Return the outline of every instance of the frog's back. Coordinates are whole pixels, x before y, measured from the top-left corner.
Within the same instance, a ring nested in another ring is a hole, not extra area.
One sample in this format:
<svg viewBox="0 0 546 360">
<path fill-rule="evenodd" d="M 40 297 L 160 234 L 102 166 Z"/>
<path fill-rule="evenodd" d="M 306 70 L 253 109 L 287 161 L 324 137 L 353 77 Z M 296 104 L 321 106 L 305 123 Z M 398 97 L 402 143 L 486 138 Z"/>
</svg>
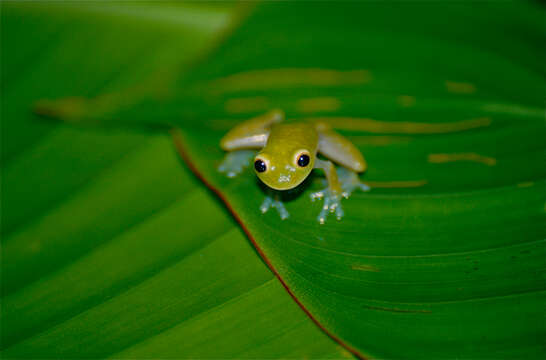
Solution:
<svg viewBox="0 0 546 360">
<path fill-rule="evenodd" d="M 318 146 L 318 134 L 314 125 L 307 123 L 280 123 L 271 125 L 269 136 L 266 147 L 274 151 L 283 152 L 287 150 L 300 149 L 306 149 L 313 155 L 317 152 Z"/>
</svg>

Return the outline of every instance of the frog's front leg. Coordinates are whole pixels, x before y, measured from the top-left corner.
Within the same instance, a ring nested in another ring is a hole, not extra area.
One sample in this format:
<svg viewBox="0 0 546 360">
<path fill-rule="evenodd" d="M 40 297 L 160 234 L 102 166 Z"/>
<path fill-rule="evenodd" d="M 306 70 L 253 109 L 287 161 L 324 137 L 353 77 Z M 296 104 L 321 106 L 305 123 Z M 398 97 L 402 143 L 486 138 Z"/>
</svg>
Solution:
<svg viewBox="0 0 546 360">
<path fill-rule="evenodd" d="M 281 220 L 285 220 L 289 217 L 289 213 L 288 212 L 284 206 L 283 202 L 277 197 L 273 198 L 272 196 L 268 195 L 267 195 L 260 207 L 260 209 L 262 213 L 266 213 L 270 208 L 275 208 L 279 214 Z"/>
<path fill-rule="evenodd" d="M 311 194 L 312 201 L 319 199 L 323 199 L 324 203 L 323 204 L 322 209 L 317 218 L 320 224 L 324 224 L 329 213 L 335 213 L 338 220 L 342 218 L 344 214 L 341 204 L 341 198 L 343 194 L 343 190 L 340 183 L 334 166 L 331 161 L 324 161 L 317 158 L 315 161 L 315 168 L 321 168 L 325 173 L 328 184 L 328 187 L 320 191 L 315 192 Z"/>
<path fill-rule="evenodd" d="M 250 163 L 251 158 L 257 153 L 253 150 L 237 150 L 229 152 L 225 155 L 223 160 L 218 167 L 218 172 L 225 173 L 227 177 L 235 177 L 245 169 Z"/>
</svg>

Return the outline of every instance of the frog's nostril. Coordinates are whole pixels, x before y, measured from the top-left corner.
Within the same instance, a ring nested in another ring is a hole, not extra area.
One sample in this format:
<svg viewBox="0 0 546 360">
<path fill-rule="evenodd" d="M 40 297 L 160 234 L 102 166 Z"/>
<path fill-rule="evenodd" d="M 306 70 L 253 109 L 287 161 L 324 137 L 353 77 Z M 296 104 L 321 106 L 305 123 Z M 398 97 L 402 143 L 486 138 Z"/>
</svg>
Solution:
<svg viewBox="0 0 546 360">
<path fill-rule="evenodd" d="M 285 169 L 289 171 L 290 172 L 295 172 L 296 170 L 295 168 L 287 164 L 285 167 Z"/>
</svg>

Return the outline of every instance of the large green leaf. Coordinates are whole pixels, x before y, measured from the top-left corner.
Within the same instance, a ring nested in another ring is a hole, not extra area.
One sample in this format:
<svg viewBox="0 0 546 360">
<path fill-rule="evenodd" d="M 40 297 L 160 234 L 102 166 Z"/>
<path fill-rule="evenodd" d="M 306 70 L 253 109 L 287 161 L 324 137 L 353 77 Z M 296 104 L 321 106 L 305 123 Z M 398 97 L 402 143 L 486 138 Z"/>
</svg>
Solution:
<svg viewBox="0 0 546 360">
<path fill-rule="evenodd" d="M 21 229 L 16 239 L 7 239 L 2 259 L 26 266 L 10 269 L 20 288 L 2 298 L 2 353 L 4 358 L 93 358 L 113 355 L 117 358 L 172 357 L 265 357 L 338 356 L 343 353 L 308 320 L 257 256 L 243 235 L 212 197 L 195 182 L 177 160 L 172 145 L 164 135 L 146 138 L 142 147 L 94 178 L 90 184 L 72 193 L 71 199 L 51 209 L 35 224 Z M 77 143 L 91 145 L 87 134 L 74 132 L 73 139 L 60 142 L 66 146 Z M 108 141 L 103 147 L 116 152 L 116 136 L 96 134 Z M 31 283 L 25 276 L 32 268 L 43 269 Z M 56 152 L 57 161 L 66 162 L 66 152 Z M 53 260 L 58 268 L 49 274 L 47 265 Z M 89 239 L 103 243 L 86 249 Z M 67 242 L 79 250 L 64 249 Z M 165 196 L 172 201 L 157 204 Z M 210 327 L 213 331 L 199 331 Z M 184 335 L 188 330 L 192 337 Z"/>
<path fill-rule="evenodd" d="M 2 358 L 191 357 L 208 358 L 231 357 L 347 357 L 347 352 L 329 339 L 301 311 L 259 258 L 242 233 L 210 193 L 206 192 L 180 163 L 168 136 L 123 130 L 80 129 L 69 126 L 38 122 L 29 113 L 36 99 L 74 93 L 85 94 L 84 89 L 94 89 L 95 94 L 130 93 L 125 99 L 132 101 L 149 92 L 156 93 L 165 85 L 150 79 L 157 79 L 156 61 L 181 73 L 187 71 L 188 58 L 196 55 L 214 36 L 218 23 L 225 23 L 232 11 L 229 7 L 193 6 L 189 13 L 205 19 L 201 24 L 194 18 L 188 30 L 172 10 L 188 14 L 187 7 L 137 5 L 133 8 L 85 3 L 66 7 L 2 3 L 2 11 L 2 124 L 4 145 L 2 168 L 2 304 L 0 315 Z M 143 25 L 147 37 L 157 40 L 157 52 L 144 52 L 149 43 L 143 42 L 136 53 L 146 53 L 136 66 L 123 67 L 130 53 L 123 47 L 138 43 L 139 32 L 129 35 L 125 32 Z M 105 37 L 122 43 L 118 56 L 98 61 L 91 54 L 104 51 Z M 90 34 L 84 51 L 67 28 L 79 35 Z M 73 75 L 84 69 L 85 78 L 76 87 Z M 136 91 L 139 82 L 144 82 L 151 88 Z M 55 57 L 43 49 L 56 46 Z M 58 32 L 52 39 L 46 30 L 51 28 Z M 101 77 L 111 73 L 106 85 Z M 128 16 L 120 22 L 119 11 Z M 100 63 L 104 68 L 88 70 Z"/>
<path fill-rule="evenodd" d="M 46 113 L 66 119 L 181 126 L 175 139 L 196 171 L 228 202 L 256 245 L 293 294 L 325 330 L 357 354 L 391 358 L 486 357 L 543 357 L 544 320 L 544 211 L 545 193 L 543 92 L 544 88 L 543 10 L 528 3 L 442 3 L 374 4 L 283 3 L 261 5 L 227 41 L 195 70 L 172 88 L 167 99 L 136 102 L 99 101 L 95 98 L 45 102 Z M 222 177 L 215 169 L 223 155 L 217 145 L 221 135 L 239 121 L 273 107 L 284 108 L 291 119 L 322 118 L 341 130 L 361 148 L 370 166 L 365 178 L 374 188 L 369 194 L 356 194 L 344 203 L 346 218 L 321 226 L 315 221 L 320 204 L 309 204 L 308 193 L 319 184 L 315 180 L 287 205 L 292 217 L 282 223 L 274 213 L 258 214 L 262 193 L 250 170 L 234 180 Z M 167 354 L 165 348 L 204 325 L 198 319 L 152 342 L 147 350 L 135 347 L 128 356 Z M 83 317 L 26 345 L 36 349 L 89 323 L 90 317 Z M 112 310 L 106 309 L 92 315 L 112 316 Z"/>
<path fill-rule="evenodd" d="M 179 125 L 182 131 L 175 137 L 186 158 L 231 207 L 253 240 L 299 301 L 330 334 L 338 337 L 357 354 L 391 358 L 486 357 L 502 358 L 543 357 L 545 281 L 544 210 L 545 192 L 543 91 L 544 87 L 543 10 L 529 3 L 371 4 L 264 4 L 206 62 L 185 79 L 170 101 L 144 101 L 138 105 L 90 114 L 64 114 L 68 120 L 80 116 L 109 121 Z M 346 217 L 340 222 L 332 220 L 322 227 L 315 220 L 321 205 L 309 203 L 308 195 L 316 180 L 287 205 L 291 218 L 283 222 L 273 213 L 262 215 L 257 211 L 263 195 L 250 169 L 237 179 L 227 179 L 215 170 L 223 155 L 217 140 L 238 121 L 273 107 L 282 107 L 292 119 L 329 121 L 353 140 L 368 159 L 369 170 L 365 178 L 374 189 L 344 202 Z M 61 116 L 62 104 L 52 105 Z"/>
<path fill-rule="evenodd" d="M 300 301 L 324 327 L 362 355 L 386 358 L 544 358 L 545 314 L 544 270 L 546 263 L 544 215 L 545 190 L 543 93 L 544 87 L 543 48 L 544 31 L 534 9 L 523 3 L 468 5 L 406 5 L 396 9 L 374 3 L 331 7 L 267 6 L 253 16 L 196 76 L 198 83 L 208 81 L 211 94 L 202 115 L 192 105 L 193 117 L 202 119 L 203 127 L 182 128 L 187 155 L 209 183 L 223 194 L 267 258 Z M 290 118 L 322 117 L 351 137 L 368 159 L 369 170 L 365 177 L 375 189 L 367 194 L 356 194 L 344 203 L 346 216 L 340 223 L 332 219 L 323 227 L 315 221 L 321 205 L 309 203 L 309 188 L 287 206 L 292 218 L 283 222 L 273 212 L 262 216 L 257 209 L 263 196 L 250 170 L 235 180 L 224 178 L 215 169 L 222 154 L 217 145 L 219 137 L 237 121 L 204 122 L 208 116 L 220 117 L 221 107 L 229 111 L 234 97 L 265 97 L 238 101 L 242 104 L 266 103 L 286 109 Z M 334 69 L 323 73 L 312 68 Z M 296 72 L 281 68 L 298 68 Z"/>
</svg>

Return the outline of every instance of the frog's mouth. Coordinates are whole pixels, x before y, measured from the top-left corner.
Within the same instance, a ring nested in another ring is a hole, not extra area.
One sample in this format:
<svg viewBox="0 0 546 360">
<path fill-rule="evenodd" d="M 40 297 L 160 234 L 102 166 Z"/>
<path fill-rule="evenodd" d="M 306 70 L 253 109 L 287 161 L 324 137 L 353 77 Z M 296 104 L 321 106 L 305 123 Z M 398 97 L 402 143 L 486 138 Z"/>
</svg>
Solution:
<svg viewBox="0 0 546 360">
<path fill-rule="evenodd" d="M 300 177 L 302 178 L 295 177 L 293 173 L 281 173 L 276 180 L 270 184 L 265 184 L 267 185 L 275 190 L 289 190 L 295 188 L 305 180 L 305 177 Z"/>
</svg>

